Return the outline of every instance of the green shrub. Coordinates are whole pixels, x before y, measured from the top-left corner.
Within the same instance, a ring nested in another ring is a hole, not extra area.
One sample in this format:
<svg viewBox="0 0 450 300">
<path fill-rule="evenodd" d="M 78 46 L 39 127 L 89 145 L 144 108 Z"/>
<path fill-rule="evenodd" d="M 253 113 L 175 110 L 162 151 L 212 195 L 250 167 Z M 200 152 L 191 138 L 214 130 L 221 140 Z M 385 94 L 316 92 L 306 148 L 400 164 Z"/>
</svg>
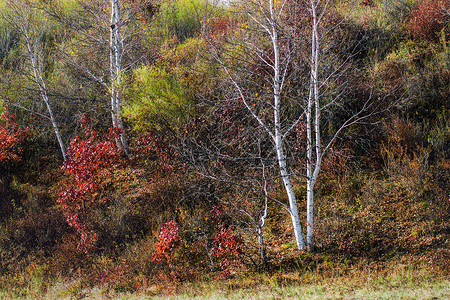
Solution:
<svg viewBox="0 0 450 300">
<path fill-rule="evenodd" d="M 181 42 L 188 38 L 194 37 L 199 35 L 201 28 L 201 12 L 205 4 L 199 0 L 173 0 L 171 1 L 165 1 L 161 4 L 159 13 L 155 20 L 156 26 L 163 36 L 169 37 L 176 36 Z"/>
<path fill-rule="evenodd" d="M 155 66 L 145 66 L 134 71 L 134 81 L 128 93 L 131 99 L 124 107 L 124 116 L 128 118 L 133 124 L 136 130 L 152 127 L 160 128 L 162 123 L 167 123 L 173 125 L 178 125 L 182 124 L 185 118 L 188 102 L 185 95 L 185 92 L 177 78 L 173 74 L 169 74 L 165 69 Z"/>
<path fill-rule="evenodd" d="M 17 32 L 5 24 L 6 22 L 2 21 L 1 23 L 0 21 L 0 64 L 3 64 L 9 53 L 15 48 L 19 41 L 19 36 Z"/>
</svg>

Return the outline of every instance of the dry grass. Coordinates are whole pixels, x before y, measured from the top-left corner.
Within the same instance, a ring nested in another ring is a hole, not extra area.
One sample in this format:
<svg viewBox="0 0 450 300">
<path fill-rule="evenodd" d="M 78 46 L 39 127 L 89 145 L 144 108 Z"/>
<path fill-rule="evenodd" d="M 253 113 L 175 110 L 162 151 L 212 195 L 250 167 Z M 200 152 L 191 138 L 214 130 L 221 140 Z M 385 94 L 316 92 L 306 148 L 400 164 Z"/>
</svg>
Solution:
<svg viewBox="0 0 450 300">
<path fill-rule="evenodd" d="M 32 273 L 28 284 L 14 290 L 0 289 L 0 299 L 7 299 L 164 299 L 344 299 L 448 299 L 450 295 L 450 281 L 443 273 L 424 262 L 420 262 L 416 264 L 405 264 L 394 261 L 382 265 L 361 261 L 353 266 L 338 263 L 326 271 L 312 271 L 304 273 L 296 272 L 281 272 L 270 275 L 266 274 L 246 274 L 232 279 L 177 283 L 149 281 L 135 292 L 119 292 L 107 286 L 88 286 L 80 279 L 69 281 L 54 280 L 53 282 L 44 281 L 40 273 Z"/>
</svg>

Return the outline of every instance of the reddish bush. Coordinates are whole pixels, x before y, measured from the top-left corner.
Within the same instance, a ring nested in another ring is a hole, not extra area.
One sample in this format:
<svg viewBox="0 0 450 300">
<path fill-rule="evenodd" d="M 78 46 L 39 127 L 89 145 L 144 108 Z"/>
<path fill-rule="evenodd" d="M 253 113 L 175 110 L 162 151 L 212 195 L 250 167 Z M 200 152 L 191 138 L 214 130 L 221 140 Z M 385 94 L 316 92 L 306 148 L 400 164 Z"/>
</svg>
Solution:
<svg viewBox="0 0 450 300">
<path fill-rule="evenodd" d="M 410 18 L 409 22 L 407 26 L 408 31 L 415 37 L 429 40 L 433 40 L 437 38 L 437 34 L 448 24 L 448 20 L 449 16 L 444 12 L 450 8 L 450 0 L 421 0 L 412 12 Z"/>
<path fill-rule="evenodd" d="M 96 203 L 105 203 L 108 198 L 99 196 L 104 177 L 110 175 L 111 168 L 119 162 L 121 157 L 114 141 L 114 137 L 118 134 L 115 130 L 111 130 L 107 139 L 102 141 L 99 134 L 89 124 L 89 120 L 84 115 L 81 121 L 84 132 L 84 139 L 77 135 L 71 139 L 70 146 L 67 151 L 67 158 L 62 168 L 71 179 L 71 183 L 63 187 L 58 199 L 58 203 L 62 204 L 62 209 L 67 219 L 68 224 L 76 230 L 80 236 L 80 241 L 78 246 L 79 250 L 86 252 L 93 247 L 99 236 L 93 230 L 87 219 L 88 212 L 93 209 Z"/>
<path fill-rule="evenodd" d="M 235 25 L 233 20 L 228 19 L 230 18 L 217 17 L 213 19 L 207 19 L 205 23 L 203 25 L 206 30 L 207 34 L 207 38 L 211 40 L 216 40 L 225 35 L 230 28 L 231 26 Z"/>
<path fill-rule="evenodd" d="M 240 263 L 239 257 L 242 251 L 243 245 L 243 240 L 232 232 L 232 227 L 226 227 L 221 224 L 219 232 L 215 235 L 213 243 L 213 247 L 211 250 L 211 255 L 219 258 L 220 260 L 219 266 L 222 270 L 220 275 L 228 277 L 237 271 L 235 270 L 239 267 Z"/>
<path fill-rule="evenodd" d="M 170 221 L 163 224 L 161 228 L 158 242 L 155 246 L 155 251 L 152 256 L 152 261 L 156 261 L 160 262 L 165 261 L 171 262 L 173 254 L 175 250 L 180 244 L 181 238 L 180 238 L 178 225 L 175 221 Z"/>
<path fill-rule="evenodd" d="M 372 0 L 365 0 L 361 2 L 358 4 L 361 6 L 368 6 L 373 7 L 375 6 Z"/>
<path fill-rule="evenodd" d="M 8 111 L 9 107 L 7 107 L 5 111 L 0 115 L 0 164 L 4 166 L 4 163 L 20 160 L 19 154 L 23 151 L 22 150 L 20 145 L 29 133 L 30 129 L 29 127 L 25 128 L 20 128 L 16 123 L 16 116 Z M 15 207 L 13 200 L 15 197 L 13 192 L 10 188 L 11 177 L 6 175 L 0 168 L 0 219 L 5 220 L 14 211 Z"/>
<path fill-rule="evenodd" d="M 223 210 L 221 206 L 219 205 L 214 205 L 211 210 L 210 212 L 212 217 L 213 218 L 217 220 L 221 220 L 223 217 Z"/>
<path fill-rule="evenodd" d="M 0 162 L 5 161 L 10 161 L 19 160 L 18 154 L 22 151 L 19 145 L 29 133 L 30 129 L 29 127 L 23 129 L 17 126 L 16 122 L 16 118 L 15 114 L 9 112 L 8 108 L 1 114 L 0 119 Z"/>
<path fill-rule="evenodd" d="M 153 156 L 155 156 L 159 151 L 160 150 L 157 144 L 158 141 L 157 138 L 152 131 L 149 131 L 148 133 L 140 137 L 137 142 L 137 147 L 136 145 L 135 151 L 138 153 L 142 153 L 146 155 Z"/>
<path fill-rule="evenodd" d="M 418 147 L 422 142 L 420 134 L 420 129 L 411 122 L 405 120 L 397 117 L 394 117 L 390 122 L 386 123 L 384 127 L 387 135 L 386 137 L 386 141 L 382 143 L 382 152 L 383 156 L 390 155 L 396 159 L 405 159 L 407 155 L 410 156 L 416 151 Z"/>
<path fill-rule="evenodd" d="M 50 272 L 53 274 L 57 274 L 63 276 L 73 276 L 75 271 L 80 270 L 88 264 L 90 264 L 90 260 L 86 259 L 87 257 L 86 253 L 80 252 L 78 248 L 79 242 L 79 235 L 76 233 L 68 233 L 66 232 L 61 238 L 59 242 L 55 246 L 52 251 L 52 258 L 50 262 Z"/>
</svg>

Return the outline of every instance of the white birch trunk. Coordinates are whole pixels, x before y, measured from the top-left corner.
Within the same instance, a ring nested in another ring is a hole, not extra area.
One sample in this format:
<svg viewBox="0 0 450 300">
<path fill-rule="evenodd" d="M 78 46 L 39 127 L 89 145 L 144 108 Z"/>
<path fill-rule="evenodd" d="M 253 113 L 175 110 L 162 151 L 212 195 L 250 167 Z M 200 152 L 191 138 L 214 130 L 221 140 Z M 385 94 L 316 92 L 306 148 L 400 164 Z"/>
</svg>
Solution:
<svg viewBox="0 0 450 300">
<path fill-rule="evenodd" d="M 265 217 L 267 216 L 263 216 L 262 218 L 261 216 L 261 223 L 258 225 L 257 230 L 257 236 L 260 254 L 264 267 L 267 268 L 267 263 L 266 250 L 263 237 L 263 228 L 265 224 Z"/>
<path fill-rule="evenodd" d="M 311 72 L 311 80 L 308 100 L 306 112 L 306 134 L 307 138 L 306 157 L 306 164 L 307 168 L 306 172 L 307 182 L 307 239 L 308 247 L 312 244 L 310 244 L 312 237 L 313 221 L 313 213 L 314 209 L 313 194 L 314 183 L 312 181 L 314 164 L 313 159 L 313 143 L 312 136 L 313 126 L 312 122 L 313 104 L 313 72 Z"/>
<path fill-rule="evenodd" d="M 45 81 L 42 76 L 42 73 L 40 65 L 38 61 L 38 51 L 37 49 L 39 41 L 36 40 L 32 45 L 31 39 L 28 32 L 27 25 L 28 24 L 24 24 L 24 28 L 23 33 L 27 45 L 27 49 L 31 63 L 35 80 L 39 88 L 40 94 L 46 106 L 47 110 L 49 114 L 49 118 L 51 122 L 64 160 L 66 160 L 66 152 L 64 143 L 62 138 L 52 109 L 50 103 L 47 92 Z"/>
<path fill-rule="evenodd" d="M 112 84 L 111 91 L 111 111 L 112 123 L 113 127 L 117 127 L 116 110 L 116 87 L 115 80 L 117 72 L 116 61 L 115 56 L 116 58 L 116 48 L 115 43 L 116 37 L 116 28 L 117 24 L 115 7 L 116 3 L 116 0 L 111 0 L 111 19 L 110 24 L 111 22 L 110 29 L 110 76 Z"/>
<path fill-rule="evenodd" d="M 318 68 L 320 63 L 319 58 L 320 49 L 318 28 L 320 20 L 317 17 L 317 8 L 318 2 L 314 0 L 311 0 L 312 33 L 311 40 L 311 67 L 310 86 L 307 110 L 307 235 L 306 239 L 309 250 L 312 251 L 314 243 L 314 186 L 320 170 L 322 159 L 322 149 L 321 141 L 320 118 L 321 110 L 320 106 Z M 313 152 L 315 152 L 315 156 L 313 160 Z"/>
<path fill-rule="evenodd" d="M 266 169 L 264 161 L 262 157 L 261 146 L 261 142 L 259 139 L 258 143 L 259 155 L 262 168 L 263 185 L 264 195 L 264 211 L 260 217 L 259 222 L 256 219 L 257 229 L 256 227 L 257 234 L 260 253 L 263 264 L 267 270 L 268 264 L 267 266 L 266 248 L 264 242 L 263 229 L 265 225 L 266 219 L 268 215 L 268 192 L 267 188 Z"/>
<path fill-rule="evenodd" d="M 110 38 L 110 74 L 112 87 L 111 88 L 111 104 L 112 126 L 121 130 L 120 136 L 116 140 L 117 147 L 126 154 L 128 154 L 128 146 L 121 115 L 121 105 L 120 76 L 122 64 L 123 48 L 120 32 L 121 23 L 120 10 L 120 4 L 119 0 L 111 0 L 111 15 Z"/>
<path fill-rule="evenodd" d="M 305 246 L 305 245 L 298 213 L 297 202 L 295 194 L 287 168 L 286 157 L 283 150 L 283 141 L 282 137 L 280 113 L 281 105 L 280 92 L 281 94 L 281 74 L 280 57 L 278 41 L 278 32 L 274 10 L 274 1 L 270 0 L 271 26 L 272 31 L 271 35 L 274 53 L 274 77 L 273 82 L 274 104 L 274 139 L 276 150 L 277 158 L 280 170 L 280 174 L 283 181 L 284 186 L 287 193 L 292 221 L 297 248 L 301 251 Z"/>
</svg>

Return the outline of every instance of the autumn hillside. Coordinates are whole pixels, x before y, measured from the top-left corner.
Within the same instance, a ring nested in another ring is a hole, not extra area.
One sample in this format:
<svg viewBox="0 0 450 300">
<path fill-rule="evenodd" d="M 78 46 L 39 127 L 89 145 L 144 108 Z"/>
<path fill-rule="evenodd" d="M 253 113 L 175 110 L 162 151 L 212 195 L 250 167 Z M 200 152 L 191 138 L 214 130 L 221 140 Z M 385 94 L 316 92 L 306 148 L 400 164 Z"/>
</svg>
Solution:
<svg viewBox="0 0 450 300">
<path fill-rule="evenodd" d="M 254 0 L 221 1 L 183 0 L 0 0 L 0 298 L 18 298 L 87 297 L 86 291 L 100 289 L 106 298 L 123 293 L 153 296 L 181 295 L 192 284 L 210 284 L 212 289 L 270 288 L 342 280 L 364 285 L 366 279 L 372 282 L 419 282 L 449 278 L 450 264 L 450 0 L 319 1 L 313 0 L 262 1 Z"/>
</svg>

